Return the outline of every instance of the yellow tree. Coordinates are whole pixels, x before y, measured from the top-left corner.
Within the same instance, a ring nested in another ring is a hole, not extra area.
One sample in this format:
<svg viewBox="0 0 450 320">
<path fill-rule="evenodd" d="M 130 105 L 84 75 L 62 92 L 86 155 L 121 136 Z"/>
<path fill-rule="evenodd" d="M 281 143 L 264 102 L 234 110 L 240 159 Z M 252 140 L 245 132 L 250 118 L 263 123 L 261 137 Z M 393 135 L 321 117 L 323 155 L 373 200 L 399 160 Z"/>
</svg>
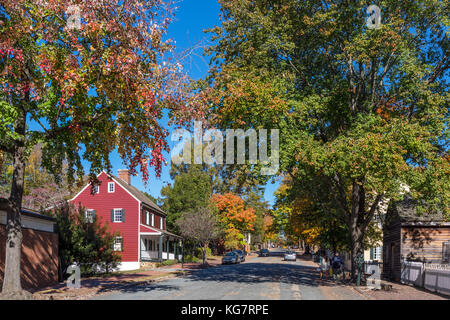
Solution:
<svg viewBox="0 0 450 320">
<path fill-rule="evenodd" d="M 246 232 L 253 231 L 253 224 L 255 221 L 256 217 L 254 209 L 246 206 L 244 200 L 240 197 L 232 193 L 227 193 L 223 195 L 217 194 L 213 195 L 212 200 L 213 204 L 217 207 L 219 215 L 219 219 L 222 225 L 225 236 L 224 237 L 224 244 L 227 249 L 235 249 L 242 245 L 246 245 L 244 234 Z"/>
</svg>

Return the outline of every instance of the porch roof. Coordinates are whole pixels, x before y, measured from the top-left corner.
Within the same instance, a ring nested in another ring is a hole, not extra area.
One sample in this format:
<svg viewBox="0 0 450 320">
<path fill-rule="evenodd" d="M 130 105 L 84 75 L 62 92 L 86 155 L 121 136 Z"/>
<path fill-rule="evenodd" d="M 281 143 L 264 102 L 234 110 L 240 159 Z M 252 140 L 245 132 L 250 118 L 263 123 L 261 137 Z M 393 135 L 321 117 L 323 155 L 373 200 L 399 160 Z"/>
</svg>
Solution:
<svg viewBox="0 0 450 320">
<path fill-rule="evenodd" d="M 161 235 L 161 234 L 175 238 L 179 239 L 183 239 L 181 236 L 171 233 L 167 231 L 142 225 L 140 225 L 140 233 L 146 234 L 157 235 Z"/>
<path fill-rule="evenodd" d="M 140 233 L 152 233 L 156 235 L 162 234 L 161 233 L 161 231 L 153 228 L 141 225 L 140 226 Z"/>
</svg>

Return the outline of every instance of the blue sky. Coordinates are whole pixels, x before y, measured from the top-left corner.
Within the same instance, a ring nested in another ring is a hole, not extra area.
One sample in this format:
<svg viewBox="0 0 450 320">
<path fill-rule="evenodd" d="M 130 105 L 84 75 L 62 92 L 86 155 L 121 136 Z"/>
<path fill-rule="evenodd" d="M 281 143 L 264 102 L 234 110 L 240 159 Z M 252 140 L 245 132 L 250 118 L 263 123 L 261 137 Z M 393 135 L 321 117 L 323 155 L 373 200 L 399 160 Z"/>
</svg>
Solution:
<svg viewBox="0 0 450 320">
<path fill-rule="evenodd" d="M 182 52 L 201 43 L 207 45 L 211 34 L 204 33 L 203 30 L 208 29 L 220 24 L 219 13 L 221 8 L 215 0 L 182 0 L 177 5 L 177 9 L 175 18 L 168 31 L 168 37 L 174 40 L 176 44 L 176 52 Z M 169 175 L 170 165 L 170 159 L 169 154 L 165 154 L 165 158 L 169 161 L 168 165 L 164 167 L 160 178 L 156 177 L 154 170 L 150 167 L 150 174 L 149 181 L 145 185 L 141 176 L 136 176 L 131 178 L 131 183 L 142 191 L 145 191 L 157 198 L 160 197 L 160 192 L 163 187 L 172 181 Z M 209 67 L 209 57 L 202 57 L 202 50 L 200 49 L 193 53 L 184 63 L 185 70 L 192 79 L 199 79 L 203 77 L 207 74 Z M 117 175 L 117 170 L 127 168 L 116 151 L 110 155 L 112 166 L 112 172 Z M 266 188 L 265 198 L 270 204 L 274 203 L 273 193 L 277 188 L 279 184 L 275 184 L 269 183 Z M 172 142 L 169 135 L 168 141 L 171 151 L 178 142 Z M 89 163 L 86 161 L 82 161 L 86 171 L 89 170 Z M 168 118 L 164 117 L 161 124 L 167 126 Z M 170 134 L 174 129 L 169 127 Z"/>
</svg>

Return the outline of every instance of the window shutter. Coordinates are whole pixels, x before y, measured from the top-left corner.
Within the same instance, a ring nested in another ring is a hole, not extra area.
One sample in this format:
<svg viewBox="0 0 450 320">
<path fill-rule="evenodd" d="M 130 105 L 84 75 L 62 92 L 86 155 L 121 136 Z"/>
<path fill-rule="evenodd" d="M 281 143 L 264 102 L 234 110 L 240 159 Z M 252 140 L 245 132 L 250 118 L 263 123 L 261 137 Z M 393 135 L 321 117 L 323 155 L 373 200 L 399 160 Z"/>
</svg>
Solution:
<svg viewBox="0 0 450 320">
<path fill-rule="evenodd" d="M 374 260 L 374 249 L 372 248 L 370 248 L 370 260 Z"/>
<path fill-rule="evenodd" d="M 123 238 L 120 238 L 120 242 L 121 246 L 120 251 L 123 251 Z"/>
<path fill-rule="evenodd" d="M 114 222 L 114 209 L 111 209 L 111 222 Z"/>
<path fill-rule="evenodd" d="M 92 222 L 95 222 L 96 218 L 96 210 L 93 210 L 92 217 Z"/>
<path fill-rule="evenodd" d="M 122 222 L 125 222 L 125 211 L 126 210 L 122 209 Z"/>
</svg>

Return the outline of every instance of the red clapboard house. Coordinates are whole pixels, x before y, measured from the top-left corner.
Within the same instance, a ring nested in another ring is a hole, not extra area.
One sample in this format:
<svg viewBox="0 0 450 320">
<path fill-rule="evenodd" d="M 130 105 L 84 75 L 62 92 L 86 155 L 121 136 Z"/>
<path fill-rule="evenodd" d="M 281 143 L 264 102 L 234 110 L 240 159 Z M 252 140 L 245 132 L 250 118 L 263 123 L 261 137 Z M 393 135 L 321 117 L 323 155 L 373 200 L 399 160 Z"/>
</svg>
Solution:
<svg viewBox="0 0 450 320">
<path fill-rule="evenodd" d="M 166 214 L 143 193 L 130 184 L 131 178 L 128 170 L 119 170 L 118 177 L 102 172 L 98 177 L 100 184 L 92 195 L 91 183 L 84 187 L 71 201 L 75 206 L 84 208 L 86 217 L 90 219 L 96 219 L 103 223 L 107 222 L 112 232 L 120 231 L 120 236 L 115 239 L 114 249 L 121 252 L 122 262 L 119 267 L 120 270 L 138 270 L 143 262 L 151 262 L 181 259 L 181 237 L 166 231 Z"/>
</svg>

